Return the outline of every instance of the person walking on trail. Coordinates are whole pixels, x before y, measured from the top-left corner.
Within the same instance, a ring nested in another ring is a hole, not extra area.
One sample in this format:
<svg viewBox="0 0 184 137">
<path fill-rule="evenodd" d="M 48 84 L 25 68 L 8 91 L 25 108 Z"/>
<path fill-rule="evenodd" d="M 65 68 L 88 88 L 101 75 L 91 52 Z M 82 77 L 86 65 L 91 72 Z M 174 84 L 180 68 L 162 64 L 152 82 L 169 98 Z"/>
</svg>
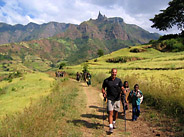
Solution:
<svg viewBox="0 0 184 137">
<path fill-rule="evenodd" d="M 132 96 L 132 121 L 136 121 L 140 114 L 140 107 L 141 101 L 141 97 L 143 97 L 142 91 L 140 90 L 139 89 L 139 85 L 137 84 L 134 85 L 134 91 L 133 89 L 130 93 L 131 98 Z"/>
<path fill-rule="evenodd" d="M 78 71 L 76 74 L 76 80 L 79 81 L 80 79 L 80 75 Z"/>
<path fill-rule="evenodd" d="M 123 108 L 123 112 L 125 113 L 125 111 L 129 109 L 129 103 L 128 98 L 130 91 L 130 90 L 129 86 L 128 81 L 124 81 L 124 82 L 123 86 L 126 94 L 124 94 L 124 91 L 121 95 L 121 100 Z"/>
<path fill-rule="evenodd" d="M 107 105 L 109 114 L 108 118 L 109 122 L 109 132 L 112 133 L 113 133 L 113 128 L 115 129 L 116 127 L 115 122 L 116 124 L 116 120 L 118 116 L 118 112 L 120 109 L 120 95 L 121 91 L 124 91 L 124 89 L 121 79 L 120 79 L 116 77 L 117 73 L 117 69 L 113 68 L 111 71 L 111 76 L 105 79 L 103 83 L 102 88 L 103 97 L 106 98 L 107 98 Z"/>
<path fill-rule="evenodd" d="M 91 74 L 89 73 L 87 73 L 87 84 L 88 86 L 91 85 Z"/>
</svg>

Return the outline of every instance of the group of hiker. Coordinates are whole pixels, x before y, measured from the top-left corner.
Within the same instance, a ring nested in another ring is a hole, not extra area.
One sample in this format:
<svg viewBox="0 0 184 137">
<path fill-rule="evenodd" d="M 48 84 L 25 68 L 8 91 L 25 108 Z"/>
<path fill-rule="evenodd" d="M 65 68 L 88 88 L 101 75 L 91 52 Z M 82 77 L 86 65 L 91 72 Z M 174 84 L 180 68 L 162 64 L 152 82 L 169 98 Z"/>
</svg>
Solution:
<svg viewBox="0 0 184 137">
<path fill-rule="evenodd" d="M 85 81 L 89 87 L 90 84 L 91 86 L 91 74 L 88 72 L 82 72 L 84 73 L 80 72 L 82 73 L 77 72 L 76 75 L 76 80 L 79 81 Z"/>
<path fill-rule="evenodd" d="M 139 90 L 139 85 L 137 84 L 134 85 L 134 88 L 131 92 L 129 86 L 128 81 L 125 81 L 123 84 L 121 80 L 122 79 L 120 79 L 116 77 L 117 73 L 117 69 L 113 68 L 111 71 L 111 76 L 105 79 L 102 85 L 102 92 L 104 99 L 107 99 L 108 120 L 109 122 L 109 132 L 112 133 L 113 133 L 113 129 L 117 128 L 116 127 L 116 120 L 118 116 L 118 112 L 120 109 L 120 102 L 122 102 L 123 109 L 124 115 L 127 109 L 128 111 L 129 107 L 128 103 L 129 105 L 128 97 L 130 97 L 132 101 L 132 121 L 136 121 L 140 114 L 140 105 L 142 101 L 143 97 L 143 93 Z"/>
<path fill-rule="evenodd" d="M 124 81 L 124 83 L 122 83 L 121 79 L 116 77 L 117 73 L 117 69 L 113 68 L 111 71 L 111 76 L 107 78 L 103 81 L 102 88 L 102 92 L 104 99 L 104 101 L 107 101 L 107 106 L 109 126 L 109 133 L 113 133 L 113 129 L 117 128 L 116 125 L 116 120 L 118 116 L 118 113 L 120 109 L 120 103 L 122 103 L 124 115 L 125 116 L 127 110 L 129 109 L 129 99 L 131 99 L 132 105 L 132 121 L 136 121 L 138 118 L 140 114 L 140 105 L 143 99 L 143 94 L 141 90 L 139 90 L 139 85 L 137 84 L 135 84 L 133 89 L 132 91 L 130 90 L 128 81 Z M 85 72 L 81 73 L 77 72 L 76 75 L 76 80 L 79 81 L 86 81 L 88 86 L 91 85 L 91 75 L 89 72 Z M 125 121 L 126 121 L 126 117 L 125 117 Z"/>
<path fill-rule="evenodd" d="M 66 73 L 65 71 L 61 71 L 59 70 L 55 72 L 55 76 L 58 77 L 63 77 L 67 74 Z"/>
</svg>

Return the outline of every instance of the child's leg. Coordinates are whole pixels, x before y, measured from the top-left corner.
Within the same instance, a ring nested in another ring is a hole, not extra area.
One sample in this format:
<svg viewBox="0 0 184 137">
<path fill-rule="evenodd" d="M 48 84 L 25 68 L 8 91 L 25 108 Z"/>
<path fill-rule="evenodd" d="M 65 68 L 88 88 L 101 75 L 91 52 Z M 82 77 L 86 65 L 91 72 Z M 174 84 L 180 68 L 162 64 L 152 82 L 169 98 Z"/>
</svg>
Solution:
<svg viewBox="0 0 184 137">
<path fill-rule="evenodd" d="M 139 117 L 140 113 L 140 105 L 137 105 L 137 111 L 136 116 Z"/>
<path fill-rule="evenodd" d="M 132 105 L 132 119 L 133 121 L 137 119 L 136 112 L 136 106 Z"/>
</svg>

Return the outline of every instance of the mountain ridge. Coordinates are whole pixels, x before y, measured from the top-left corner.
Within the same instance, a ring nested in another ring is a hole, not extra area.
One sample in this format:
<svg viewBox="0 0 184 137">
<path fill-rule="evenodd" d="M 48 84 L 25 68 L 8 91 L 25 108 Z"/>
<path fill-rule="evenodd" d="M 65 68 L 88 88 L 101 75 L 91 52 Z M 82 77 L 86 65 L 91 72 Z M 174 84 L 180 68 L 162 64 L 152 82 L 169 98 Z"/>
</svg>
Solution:
<svg viewBox="0 0 184 137">
<path fill-rule="evenodd" d="M 41 27 L 45 29 L 39 29 L 39 25 L 32 23 L 28 24 L 27 27 L 28 32 L 23 35 L 25 40 L 21 42 L 5 44 L 0 46 L 0 54 L 5 54 L 10 56 L 10 57 L 14 56 L 18 56 L 19 60 L 20 60 L 25 64 L 31 65 L 27 61 L 26 63 L 26 59 L 32 56 L 33 60 L 30 62 L 34 62 L 34 56 L 38 57 L 42 60 L 47 60 L 53 63 L 51 64 L 56 64 L 61 61 L 68 61 L 69 64 L 76 64 L 97 57 L 98 55 L 97 53 L 100 49 L 104 51 L 104 54 L 110 53 L 119 49 L 140 44 L 146 43 L 153 39 L 158 39 L 159 35 L 157 34 L 152 34 L 147 31 L 136 25 L 128 24 L 125 23 L 122 18 L 116 17 L 112 18 L 108 18 L 100 13 L 99 14 L 97 19 L 90 19 L 81 23 L 80 25 L 70 24 L 69 23 L 67 27 L 65 23 L 63 27 L 65 30 L 61 32 L 56 29 L 58 24 L 56 23 L 45 24 L 45 27 Z M 36 36 L 48 37 L 47 38 L 37 39 L 25 41 L 32 38 L 36 38 Z M 11 34 L 13 35 L 20 36 L 18 40 L 22 39 L 21 38 L 21 32 L 18 31 L 18 33 Z M 57 32 L 59 34 L 49 37 L 47 32 L 51 32 L 53 34 Z M 33 35 L 28 35 L 31 31 L 36 33 Z M 58 26 L 62 29 L 62 24 Z M 19 25 L 17 26 L 20 28 L 23 26 Z M 37 26 L 37 30 L 33 29 Z"/>
<path fill-rule="evenodd" d="M 67 29 L 70 24 L 54 22 L 50 22 L 41 24 L 41 25 L 31 22 L 26 25 L 19 24 L 13 25 L 8 24 L 0 22 L 0 44 L 5 44 L 15 42 L 27 41 L 35 39 L 46 38 L 51 37 L 59 33 L 63 32 Z"/>
<path fill-rule="evenodd" d="M 98 26 L 102 23 L 101 22 L 115 25 L 117 30 L 118 29 L 117 27 L 121 28 L 119 25 L 123 26 L 123 24 L 127 26 L 133 27 L 137 28 L 142 29 L 142 28 L 134 24 L 126 24 L 122 18 L 118 17 L 114 17 L 108 18 L 104 15 L 103 15 L 99 12 L 97 19 L 91 19 L 87 21 L 85 21 L 78 25 L 69 23 L 60 23 L 53 21 L 47 23 L 39 24 L 38 24 L 31 22 L 26 25 L 18 24 L 12 25 L 0 22 L 0 44 L 3 44 L 15 42 L 27 41 L 36 39 L 52 37 L 56 35 L 60 35 L 64 32 L 71 28 L 76 30 L 77 27 L 79 31 L 80 30 L 85 30 L 85 23 L 88 22 L 88 27 L 90 27 L 89 24 L 90 23 L 94 25 L 92 26 L 96 25 L 100 28 L 102 26 Z M 148 31 L 147 35 L 152 34 L 156 36 L 154 37 L 153 38 L 153 39 L 157 39 L 159 36 L 159 34 L 155 33 L 149 33 Z M 148 42 L 148 40 L 144 41 L 139 41 L 143 43 Z M 123 39 L 119 37 L 120 36 L 114 35 L 118 38 Z M 99 38 L 99 35 L 95 34 L 98 38 Z M 143 31 L 147 31 L 146 30 L 143 29 Z M 69 35 L 72 37 L 75 37 L 73 36 Z M 77 33 L 76 31 L 74 34 Z M 105 38 L 104 35 L 103 38 Z M 124 38 L 126 37 L 125 35 Z"/>
</svg>

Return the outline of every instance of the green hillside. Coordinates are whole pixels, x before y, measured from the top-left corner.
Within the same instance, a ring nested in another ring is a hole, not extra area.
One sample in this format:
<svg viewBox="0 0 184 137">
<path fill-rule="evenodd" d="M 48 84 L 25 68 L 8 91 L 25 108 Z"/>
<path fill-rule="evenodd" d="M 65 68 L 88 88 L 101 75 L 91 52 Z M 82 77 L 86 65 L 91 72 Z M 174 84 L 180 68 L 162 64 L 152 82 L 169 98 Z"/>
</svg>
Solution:
<svg viewBox="0 0 184 137">
<path fill-rule="evenodd" d="M 132 90 L 134 84 L 138 83 L 145 96 L 145 103 L 149 105 L 153 106 L 157 108 L 165 113 L 178 117 L 182 121 L 183 117 L 184 103 L 183 97 L 184 97 L 183 91 L 184 85 L 184 75 L 183 71 L 184 67 L 184 52 L 162 52 L 155 49 L 150 46 L 152 45 L 140 45 L 142 46 L 137 46 L 129 48 L 122 49 L 103 56 L 99 58 L 93 59 L 85 63 L 88 64 L 90 73 L 92 73 L 92 83 L 100 88 L 102 83 L 105 78 L 110 75 L 110 71 L 113 67 L 118 69 L 118 75 L 124 82 L 125 80 L 129 81 Z M 83 68 L 82 63 L 81 65 L 72 66 L 72 67 L 68 66 L 66 70 L 71 75 L 75 76 L 76 72 L 81 72 Z"/>
<path fill-rule="evenodd" d="M 103 16 L 99 12 L 98 18 L 93 20 L 91 19 L 87 21 L 83 22 L 79 25 L 74 25 L 70 24 L 67 29 L 65 27 L 65 32 L 58 33 L 59 31 L 57 23 L 44 24 L 46 28 L 50 26 L 55 26 L 55 31 L 52 31 L 54 36 L 56 29 L 58 34 L 56 36 L 42 39 L 28 41 L 24 41 L 17 43 L 12 43 L 0 45 L 0 62 L 8 60 L 9 64 L 13 61 L 22 64 L 30 69 L 34 70 L 45 71 L 52 68 L 57 66 L 60 62 L 67 62 L 67 64 L 72 65 L 80 63 L 90 59 L 98 57 L 97 51 L 102 49 L 104 53 L 107 54 L 125 47 L 134 46 L 138 44 L 147 43 L 151 40 L 155 40 L 159 38 L 159 34 L 153 34 L 135 25 L 127 24 L 122 20 L 124 19 L 118 17 L 110 18 Z M 43 26 L 35 25 L 37 24 L 30 23 L 27 27 L 28 31 L 24 33 L 29 33 L 29 29 L 34 29 L 35 33 L 38 31 L 40 36 L 43 32 L 47 36 L 46 29 L 40 30 Z M 11 28 L 11 26 L 6 25 L 6 27 Z M 3 29 L 3 23 L 2 25 L 0 29 Z M 23 26 L 19 26 L 20 30 Z M 37 34 L 34 35 L 36 39 Z M 48 34 L 49 37 L 53 35 Z M 34 37 L 30 36 L 32 40 Z M 25 37 L 28 34 L 24 34 Z M 0 30 L 1 31 L 5 30 Z"/>
</svg>

